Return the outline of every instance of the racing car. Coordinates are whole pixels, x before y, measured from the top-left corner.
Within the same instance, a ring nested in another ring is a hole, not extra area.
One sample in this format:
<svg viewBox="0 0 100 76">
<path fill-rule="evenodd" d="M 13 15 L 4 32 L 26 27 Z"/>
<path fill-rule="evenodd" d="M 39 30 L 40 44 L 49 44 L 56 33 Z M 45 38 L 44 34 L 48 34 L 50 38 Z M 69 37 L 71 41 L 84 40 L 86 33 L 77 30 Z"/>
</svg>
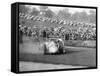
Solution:
<svg viewBox="0 0 100 76">
<path fill-rule="evenodd" d="M 46 55 L 50 54 L 48 55 L 56 55 L 61 54 L 65 54 L 66 52 L 64 48 L 64 43 L 62 39 L 58 38 L 52 38 L 48 40 L 49 41 L 44 42 L 43 46 L 44 48 L 44 54 Z"/>
</svg>

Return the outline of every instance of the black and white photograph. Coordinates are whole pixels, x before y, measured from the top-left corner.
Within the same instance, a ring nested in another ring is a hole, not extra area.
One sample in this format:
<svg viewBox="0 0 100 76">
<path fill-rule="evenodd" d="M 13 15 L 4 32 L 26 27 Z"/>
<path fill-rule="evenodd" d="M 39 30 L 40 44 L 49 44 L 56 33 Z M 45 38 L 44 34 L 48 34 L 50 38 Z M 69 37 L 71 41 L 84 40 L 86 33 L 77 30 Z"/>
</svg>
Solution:
<svg viewBox="0 0 100 76">
<path fill-rule="evenodd" d="M 29 4 L 25 3 L 27 4 L 19 4 L 18 9 L 18 36 L 19 54 L 18 56 L 19 72 L 37 71 L 64 70 L 68 70 L 73 69 L 71 70 L 77 69 L 81 69 L 96 68 L 97 66 L 97 45 L 96 47 L 97 41 L 97 27 L 97 11 L 96 7 L 91 8 L 93 7 L 77 6 L 58 5 L 56 6 L 57 5 L 33 4 Z"/>
</svg>

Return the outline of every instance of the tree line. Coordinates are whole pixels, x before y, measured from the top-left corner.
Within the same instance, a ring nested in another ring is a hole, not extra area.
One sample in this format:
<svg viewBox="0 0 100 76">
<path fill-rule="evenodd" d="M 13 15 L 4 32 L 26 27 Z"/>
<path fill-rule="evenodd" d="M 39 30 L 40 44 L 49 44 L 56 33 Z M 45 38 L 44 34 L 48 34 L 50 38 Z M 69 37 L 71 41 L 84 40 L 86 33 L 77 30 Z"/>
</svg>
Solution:
<svg viewBox="0 0 100 76">
<path fill-rule="evenodd" d="M 40 6 L 38 11 L 38 9 L 34 7 L 31 9 L 30 8 L 25 6 L 26 5 L 20 5 L 19 8 L 19 12 L 22 13 L 26 13 L 32 15 L 38 15 L 43 17 L 54 18 L 60 20 L 58 19 L 62 20 L 60 19 L 64 20 L 73 21 L 83 22 L 90 23 L 96 23 L 96 12 L 92 10 L 89 11 L 90 14 L 88 14 L 84 11 L 80 12 L 76 12 L 72 14 L 72 13 L 69 12 L 69 9 L 66 9 L 66 8 L 62 10 L 60 10 L 56 15 L 55 12 L 53 12 L 50 8 L 49 10 L 48 6 Z"/>
</svg>

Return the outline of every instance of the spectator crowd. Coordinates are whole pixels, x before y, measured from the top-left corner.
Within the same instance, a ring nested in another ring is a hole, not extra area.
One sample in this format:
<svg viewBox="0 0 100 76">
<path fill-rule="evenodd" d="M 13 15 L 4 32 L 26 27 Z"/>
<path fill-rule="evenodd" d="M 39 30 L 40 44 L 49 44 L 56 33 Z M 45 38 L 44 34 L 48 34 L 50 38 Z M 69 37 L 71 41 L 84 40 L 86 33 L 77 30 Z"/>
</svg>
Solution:
<svg viewBox="0 0 100 76">
<path fill-rule="evenodd" d="M 51 26 L 54 22 L 55 23 L 60 26 L 56 27 L 45 27 L 47 26 L 43 25 L 42 29 L 38 26 L 37 25 L 33 25 L 33 27 L 28 26 L 21 24 L 19 24 L 19 31 L 20 35 L 19 33 L 20 36 L 24 35 L 35 38 L 47 38 L 54 37 L 58 37 L 62 38 L 66 40 L 96 40 L 96 24 L 91 23 L 79 22 L 72 21 L 60 20 L 55 19 L 51 18 L 49 18 L 38 16 L 31 15 L 22 13 L 20 13 L 19 16 L 19 18 L 27 19 L 37 21 L 47 22 L 51 22 Z"/>
</svg>

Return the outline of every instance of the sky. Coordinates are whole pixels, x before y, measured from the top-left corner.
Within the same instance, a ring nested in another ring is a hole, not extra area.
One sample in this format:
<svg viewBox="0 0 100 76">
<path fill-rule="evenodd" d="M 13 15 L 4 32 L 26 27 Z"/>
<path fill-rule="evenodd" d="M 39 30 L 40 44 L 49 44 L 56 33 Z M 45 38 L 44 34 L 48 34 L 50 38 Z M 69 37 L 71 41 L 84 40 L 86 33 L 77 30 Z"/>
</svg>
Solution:
<svg viewBox="0 0 100 76">
<path fill-rule="evenodd" d="M 60 10 L 67 9 L 69 9 L 69 12 L 73 14 L 73 13 L 77 12 L 81 12 L 84 11 L 88 14 L 90 14 L 89 11 L 91 10 L 96 12 L 96 10 L 95 9 L 91 9 L 81 8 L 77 8 L 65 7 L 59 7 L 49 6 L 47 7 L 53 11 L 53 12 L 57 14 Z M 35 7 L 36 8 L 39 10 L 39 7 L 41 6 L 33 5 L 25 5 L 31 9 Z"/>
</svg>

